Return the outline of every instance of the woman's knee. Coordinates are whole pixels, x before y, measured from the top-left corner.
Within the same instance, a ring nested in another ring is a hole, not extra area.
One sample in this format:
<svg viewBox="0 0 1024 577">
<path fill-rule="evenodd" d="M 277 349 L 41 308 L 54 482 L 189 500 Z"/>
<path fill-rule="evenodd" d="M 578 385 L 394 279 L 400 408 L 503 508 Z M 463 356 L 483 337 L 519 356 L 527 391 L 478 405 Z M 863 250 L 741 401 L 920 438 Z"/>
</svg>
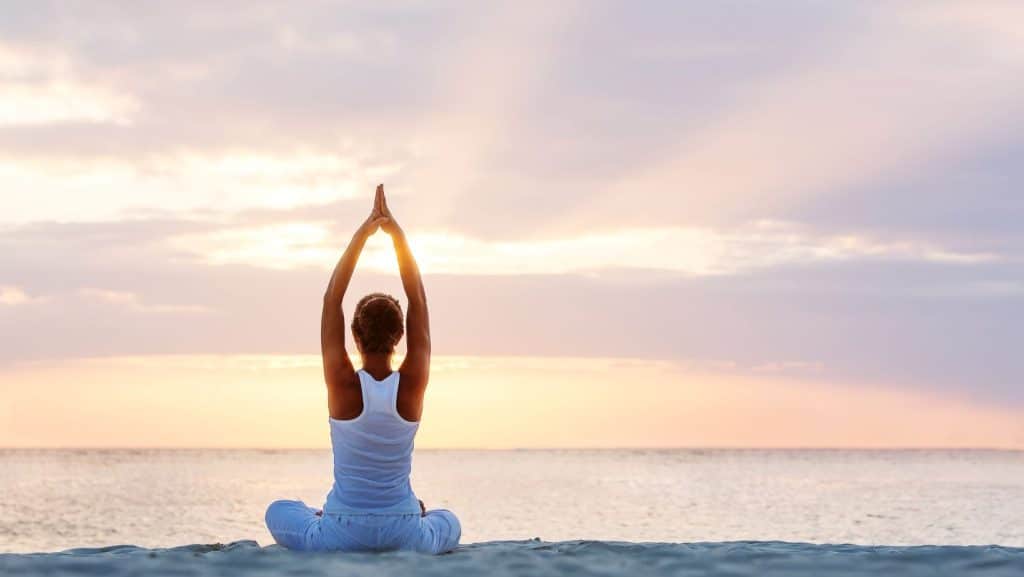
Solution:
<svg viewBox="0 0 1024 577">
<path fill-rule="evenodd" d="M 436 510 L 448 523 L 451 529 L 450 532 L 450 536 L 453 541 L 452 548 L 454 548 L 459 542 L 461 538 L 461 532 L 462 530 L 461 523 L 456 515 L 449 510 L 444 509 Z"/>
<path fill-rule="evenodd" d="M 439 554 L 450 552 L 457 547 L 461 538 L 461 523 L 455 514 L 446 509 L 434 509 L 426 512 L 424 519 L 429 526 L 430 543 L 428 548 L 430 553 Z"/>
<path fill-rule="evenodd" d="M 266 510 L 265 517 L 266 526 L 271 535 L 278 544 L 289 549 L 305 550 L 311 547 L 308 534 L 311 525 L 315 523 L 317 518 L 312 510 L 301 501 L 285 500 L 279 500 L 271 503 Z"/>
<path fill-rule="evenodd" d="M 265 514 L 265 522 L 269 529 L 275 520 L 279 519 L 281 515 L 291 511 L 294 511 L 298 506 L 305 507 L 305 505 L 299 501 L 287 500 L 276 500 L 267 507 Z"/>
</svg>

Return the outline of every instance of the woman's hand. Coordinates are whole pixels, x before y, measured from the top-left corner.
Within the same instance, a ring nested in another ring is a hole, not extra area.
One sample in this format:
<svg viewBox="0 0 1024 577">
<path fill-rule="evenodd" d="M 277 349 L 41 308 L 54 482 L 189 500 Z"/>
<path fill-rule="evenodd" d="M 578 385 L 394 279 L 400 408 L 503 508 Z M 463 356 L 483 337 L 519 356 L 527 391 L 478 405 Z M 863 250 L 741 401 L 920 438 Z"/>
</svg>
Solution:
<svg viewBox="0 0 1024 577">
<path fill-rule="evenodd" d="M 389 220 L 389 216 L 385 216 L 380 209 L 381 206 L 385 206 L 383 198 L 383 185 L 378 185 L 373 208 L 371 213 L 357 231 L 360 236 L 367 238 L 371 236 Z"/>
<path fill-rule="evenodd" d="M 380 224 L 380 228 L 387 234 L 392 235 L 402 231 L 390 210 L 387 203 L 382 184 L 377 186 L 377 195 L 375 201 L 375 213 L 383 216 L 385 220 Z"/>
</svg>

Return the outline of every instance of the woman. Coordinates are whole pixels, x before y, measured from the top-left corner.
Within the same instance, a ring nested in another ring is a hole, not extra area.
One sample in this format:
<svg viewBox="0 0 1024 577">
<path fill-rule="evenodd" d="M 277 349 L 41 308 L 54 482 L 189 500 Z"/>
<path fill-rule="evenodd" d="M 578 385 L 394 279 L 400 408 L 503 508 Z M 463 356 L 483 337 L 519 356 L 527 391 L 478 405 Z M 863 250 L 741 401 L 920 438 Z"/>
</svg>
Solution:
<svg viewBox="0 0 1024 577">
<path fill-rule="evenodd" d="M 334 483 L 322 511 L 311 508 L 300 501 L 275 501 L 266 511 L 266 524 L 277 543 L 289 549 L 359 551 L 412 550 L 440 555 L 456 548 L 462 531 L 457 517 L 448 510 L 426 511 L 411 489 L 409 478 L 414 438 L 418 428 L 430 366 L 430 336 L 426 298 L 420 274 L 404 234 L 390 212 L 381 185 L 376 188 L 374 207 L 368 219 L 360 226 L 334 270 L 324 298 L 321 329 L 322 351 L 334 463 Z M 364 244 L 379 228 L 391 236 L 397 256 L 403 287 L 408 300 L 407 332 L 403 326 L 403 316 L 399 302 L 389 295 L 375 292 L 365 296 L 357 304 L 351 326 L 354 340 L 362 358 L 362 369 L 355 371 L 345 347 L 342 302 Z M 407 335 L 407 354 L 398 371 L 391 370 L 392 354 L 405 331 Z"/>
</svg>

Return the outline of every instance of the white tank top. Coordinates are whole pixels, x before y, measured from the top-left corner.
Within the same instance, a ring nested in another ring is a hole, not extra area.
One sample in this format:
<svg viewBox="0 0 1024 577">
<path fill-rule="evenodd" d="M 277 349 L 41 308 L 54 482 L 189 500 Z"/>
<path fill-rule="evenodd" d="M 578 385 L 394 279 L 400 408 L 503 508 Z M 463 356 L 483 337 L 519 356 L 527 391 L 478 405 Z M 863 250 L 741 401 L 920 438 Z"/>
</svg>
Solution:
<svg viewBox="0 0 1024 577">
<path fill-rule="evenodd" d="M 350 514 L 357 513 L 397 514 L 420 513 L 420 508 L 409 479 L 414 441 L 420 423 L 407 421 L 398 414 L 396 405 L 400 374 L 397 370 L 382 381 L 377 381 L 363 369 L 358 374 L 362 393 L 363 411 L 359 416 L 348 420 L 329 419 L 334 463 L 334 483 L 323 508 L 326 514 Z"/>
</svg>

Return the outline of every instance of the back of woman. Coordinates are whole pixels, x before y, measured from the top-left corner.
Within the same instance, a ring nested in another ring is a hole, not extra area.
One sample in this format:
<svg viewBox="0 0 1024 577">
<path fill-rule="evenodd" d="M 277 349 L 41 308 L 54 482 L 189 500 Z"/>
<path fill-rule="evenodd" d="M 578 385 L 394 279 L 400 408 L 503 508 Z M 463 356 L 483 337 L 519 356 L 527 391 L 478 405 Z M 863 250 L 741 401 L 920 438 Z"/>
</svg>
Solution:
<svg viewBox="0 0 1024 577">
<path fill-rule="evenodd" d="M 335 268 L 325 295 L 321 326 L 321 340 L 334 466 L 334 483 L 322 509 L 313 508 L 298 500 L 276 500 L 267 510 L 265 523 L 277 543 L 292 550 L 351 551 L 412 550 L 435 554 L 451 551 L 458 545 L 462 527 L 453 513 L 442 509 L 427 511 L 414 493 L 409 479 L 415 435 L 418 430 L 430 368 L 429 319 L 421 276 L 403 232 L 387 206 L 382 186 L 378 186 L 371 216 L 361 225 Z M 391 235 L 409 308 L 406 320 L 399 302 L 389 295 L 375 292 L 362 298 L 356 306 L 351 329 L 363 366 L 356 372 L 346 351 L 342 302 L 365 241 L 379 229 Z M 392 370 L 393 351 L 405 333 L 408 351 L 398 371 Z"/>
<path fill-rule="evenodd" d="M 398 414 L 396 407 L 397 392 L 400 382 L 400 373 L 396 371 L 382 381 L 378 381 L 364 371 L 359 371 L 363 402 L 363 411 L 357 418 L 345 420 L 329 419 L 334 461 L 334 484 L 324 508 L 325 514 L 370 513 L 420 513 L 420 506 L 409 481 L 415 435 L 420 423 L 407 421 Z"/>
</svg>

